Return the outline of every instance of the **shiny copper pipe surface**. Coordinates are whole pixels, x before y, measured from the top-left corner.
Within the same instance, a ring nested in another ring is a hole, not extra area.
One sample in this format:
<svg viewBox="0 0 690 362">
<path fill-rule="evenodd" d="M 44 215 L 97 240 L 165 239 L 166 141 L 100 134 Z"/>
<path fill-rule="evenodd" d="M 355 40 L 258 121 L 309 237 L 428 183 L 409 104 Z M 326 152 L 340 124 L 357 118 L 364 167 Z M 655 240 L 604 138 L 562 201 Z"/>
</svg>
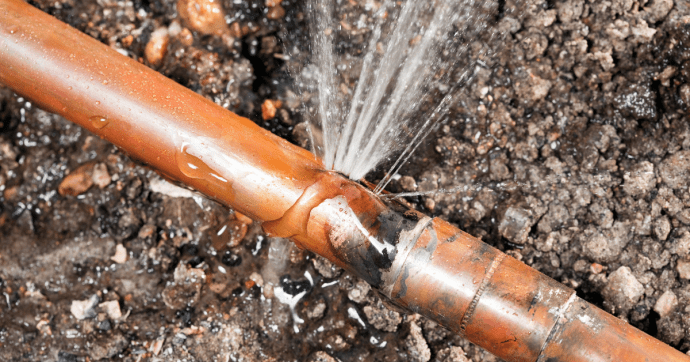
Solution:
<svg viewBox="0 0 690 362">
<path fill-rule="evenodd" d="M 438 218 L 433 219 L 395 203 L 384 203 L 369 190 L 333 172 L 324 171 L 322 163 L 311 154 L 267 132 L 249 120 L 236 115 L 19 0 L 0 0 L 0 81 L 47 110 L 59 114 L 120 147 L 133 158 L 143 161 L 168 178 L 180 181 L 261 222 L 268 234 L 290 238 L 298 245 L 323 256 L 368 281 L 397 304 L 434 319 L 506 361 L 690 361 L 687 356 L 576 297 L 575 292 Z"/>
</svg>

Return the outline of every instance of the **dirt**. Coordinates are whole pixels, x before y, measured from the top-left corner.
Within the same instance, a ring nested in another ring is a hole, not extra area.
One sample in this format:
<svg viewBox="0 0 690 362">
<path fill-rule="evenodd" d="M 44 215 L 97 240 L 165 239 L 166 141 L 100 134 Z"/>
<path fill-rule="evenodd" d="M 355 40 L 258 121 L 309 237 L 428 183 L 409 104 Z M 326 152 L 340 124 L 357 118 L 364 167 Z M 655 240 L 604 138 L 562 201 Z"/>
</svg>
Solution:
<svg viewBox="0 0 690 362">
<path fill-rule="evenodd" d="M 468 57 L 475 73 L 466 86 L 457 89 L 459 101 L 439 128 L 389 187 L 391 191 L 427 191 L 460 187 L 463 191 L 408 198 L 414 207 L 447 220 L 574 289 L 580 296 L 686 353 L 690 349 L 690 127 L 690 7 L 680 0 L 546 1 L 486 2 L 492 21 L 471 44 Z M 497 361 L 494 357 L 429 320 L 391 307 L 362 281 L 281 239 L 268 239 L 254 222 L 194 193 L 164 182 L 153 172 L 132 162 L 120 150 L 60 117 L 48 114 L 6 89 L 0 88 L 0 359 L 6 361 L 182 360 L 189 361 L 411 361 Z M 178 16 L 177 2 L 156 0 L 112 1 L 31 1 L 32 4 L 229 109 L 298 144 L 305 144 L 301 104 L 309 99 L 297 95 L 293 80 L 309 54 L 295 55 L 293 47 L 304 49 L 308 26 L 303 6 L 292 1 L 179 1 L 185 8 L 184 17 Z M 359 52 L 365 35 L 352 25 L 338 30 L 340 62 Z M 363 0 L 342 3 L 345 24 L 352 24 L 372 11 Z M 219 26 L 212 7 L 222 5 L 227 26 Z M 503 32 L 499 41 L 484 43 L 480 39 L 496 39 L 495 28 Z M 370 181 L 384 176 L 379 169 Z"/>
</svg>

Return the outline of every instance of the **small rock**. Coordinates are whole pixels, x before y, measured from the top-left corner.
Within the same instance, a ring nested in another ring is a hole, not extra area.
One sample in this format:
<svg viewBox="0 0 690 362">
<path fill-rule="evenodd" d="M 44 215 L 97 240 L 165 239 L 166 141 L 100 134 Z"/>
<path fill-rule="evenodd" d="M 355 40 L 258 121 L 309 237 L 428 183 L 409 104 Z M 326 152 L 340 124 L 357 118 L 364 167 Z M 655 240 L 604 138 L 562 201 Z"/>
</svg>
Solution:
<svg viewBox="0 0 690 362">
<path fill-rule="evenodd" d="M 353 301 L 357 303 L 362 303 L 366 301 L 366 297 L 371 288 L 369 284 L 362 280 L 357 280 L 353 288 L 348 291 L 348 298 Z"/>
<path fill-rule="evenodd" d="M 375 305 L 366 305 L 363 309 L 368 321 L 374 328 L 388 332 L 394 332 L 398 329 L 398 325 L 402 322 L 402 316 L 397 312 L 389 309 L 384 306 L 382 302 L 378 301 Z"/>
<path fill-rule="evenodd" d="M 99 308 L 107 314 L 108 318 L 113 319 L 111 320 L 116 320 L 122 317 L 122 315 L 120 307 L 118 301 L 109 301 L 99 304 Z"/>
<path fill-rule="evenodd" d="M 632 308 L 641 298 L 644 294 L 644 287 L 635 277 L 628 266 L 622 266 L 614 272 L 609 275 L 607 284 L 602 292 L 605 300 L 617 312 L 619 311 L 626 312 Z"/>
<path fill-rule="evenodd" d="M 516 84 L 518 94 L 528 106 L 532 106 L 547 96 L 553 84 L 550 80 L 545 79 L 533 74 L 529 74 L 528 77 L 518 84 Z"/>
<path fill-rule="evenodd" d="M 117 244 L 115 250 L 116 248 L 115 253 L 110 259 L 116 263 L 121 264 L 125 263 L 127 261 L 128 255 L 126 248 L 121 244 Z"/>
<path fill-rule="evenodd" d="M 101 189 L 105 188 L 107 186 L 111 183 L 111 177 L 108 172 L 107 167 L 104 163 L 99 163 L 94 166 L 92 173 L 92 179 L 93 183 Z"/>
<path fill-rule="evenodd" d="M 273 20 L 277 20 L 283 18 L 285 15 L 285 10 L 281 5 L 277 5 L 269 8 L 267 14 L 267 18 Z"/>
<path fill-rule="evenodd" d="M 64 178 L 58 187 L 58 193 L 63 196 L 68 195 L 73 196 L 77 196 L 87 191 L 94 183 L 92 177 L 93 163 L 87 163 L 74 170 Z"/>
<path fill-rule="evenodd" d="M 632 196 L 643 196 L 656 186 L 656 178 L 654 175 L 654 165 L 646 160 L 634 166 L 630 171 L 625 172 L 624 177 L 625 182 L 623 188 L 625 192 Z"/>
<path fill-rule="evenodd" d="M 169 36 L 168 29 L 164 27 L 160 27 L 151 34 L 150 39 L 147 44 L 145 48 L 145 56 L 148 63 L 154 66 L 159 66 L 162 62 L 166 54 L 169 41 Z"/>
<path fill-rule="evenodd" d="M 682 257 L 688 256 L 690 253 L 690 231 L 684 231 L 681 236 L 674 240 L 674 244 L 672 248 L 673 253 Z"/>
<path fill-rule="evenodd" d="M 675 190 L 683 187 L 687 187 L 690 176 L 690 150 L 685 150 L 683 151 L 679 151 L 665 158 L 659 166 L 659 173 L 664 183 Z"/>
<path fill-rule="evenodd" d="M 118 354 L 125 350 L 129 345 L 129 341 L 125 337 L 118 333 L 110 337 L 106 337 L 93 343 L 92 348 L 91 346 L 90 356 L 93 360 L 110 359 L 114 357 Z"/>
<path fill-rule="evenodd" d="M 305 313 L 307 317 L 308 318 L 312 320 L 317 320 L 323 317 L 324 314 L 327 306 L 324 300 L 320 299 L 315 303 L 315 305 L 314 306 L 310 306 L 307 308 L 305 308 Z"/>
<path fill-rule="evenodd" d="M 451 346 L 451 347 L 440 350 L 437 355 L 435 361 L 442 362 L 473 362 L 467 358 L 462 348 L 458 346 Z"/>
<path fill-rule="evenodd" d="M 262 115 L 263 120 L 269 120 L 275 118 L 277 110 L 282 107 L 282 102 L 279 100 L 274 100 L 266 99 L 263 103 L 261 107 Z"/>
<path fill-rule="evenodd" d="M 417 187 L 417 186 L 416 182 L 414 178 L 410 176 L 402 176 L 398 182 L 400 186 L 403 190 L 408 192 L 412 192 L 416 191 Z"/>
<path fill-rule="evenodd" d="M 681 259 L 677 261 L 676 269 L 679 273 L 679 277 L 682 279 L 690 280 L 690 260 L 685 259 Z"/>
<path fill-rule="evenodd" d="M 97 313 L 95 308 L 99 301 L 99 297 L 94 294 L 88 300 L 78 301 L 72 301 L 70 311 L 74 317 L 80 320 L 96 317 Z"/>
<path fill-rule="evenodd" d="M 558 17 L 561 22 L 566 24 L 579 19 L 583 12 L 584 6 L 584 0 L 569 0 L 571 1 L 560 2 L 557 7 Z"/>
<path fill-rule="evenodd" d="M 314 353 L 309 357 L 308 362 L 339 362 L 339 360 L 329 355 L 326 352 L 320 351 Z"/>
<path fill-rule="evenodd" d="M 669 220 L 667 216 L 661 216 L 654 221 L 652 228 L 653 235 L 657 237 L 657 239 L 661 241 L 665 241 L 669 234 L 671 229 L 671 225 Z"/>
<path fill-rule="evenodd" d="M 431 358 L 431 351 L 422 334 L 422 329 L 414 322 L 410 322 L 410 333 L 405 340 L 405 347 L 409 354 L 409 358 L 408 361 L 421 362 L 428 362 Z"/>
<path fill-rule="evenodd" d="M 673 0 L 653 0 L 650 7 L 645 7 L 643 15 L 648 22 L 652 24 L 656 23 L 664 19 L 672 9 L 674 5 Z"/>
<path fill-rule="evenodd" d="M 685 83 L 681 86 L 678 91 L 681 99 L 686 106 L 690 106 L 690 84 Z"/>
<path fill-rule="evenodd" d="M 657 29 L 651 28 L 648 25 L 644 20 L 640 20 L 638 25 L 631 27 L 632 34 L 635 38 L 634 41 L 638 43 L 646 43 L 650 42 L 657 31 Z"/>
<path fill-rule="evenodd" d="M 670 290 L 665 291 L 657 301 L 653 308 L 662 318 L 665 317 L 675 310 L 678 305 L 678 297 Z"/>
<path fill-rule="evenodd" d="M 588 228 L 582 236 L 583 240 L 583 253 L 595 261 L 601 263 L 608 263 L 618 258 L 621 252 L 629 242 L 632 236 L 629 224 L 617 221 L 610 229 L 603 230 L 603 233 L 594 228 Z"/>
<path fill-rule="evenodd" d="M 330 261 L 324 258 L 319 256 L 315 256 L 315 257 L 311 259 L 313 265 L 317 272 L 321 275 L 326 278 L 333 278 L 337 277 L 342 273 L 343 269 L 330 262 Z"/>
<path fill-rule="evenodd" d="M 534 223 L 531 212 L 522 208 L 514 207 L 509 207 L 506 211 L 499 225 L 499 231 L 501 235 L 513 243 L 523 245 L 526 241 L 531 228 Z"/>
<path fill-rule="evenodd" d="M 220 0 L 179 0 L 177 3 L 177 9 L 182 20 L 190 29 L 206 35 L 214 34 L 219 35 L 226 29 L 227 25 L 225 21 L 225 17 L 221 2 Z"/>
<path fill-rule="evenodd" d="M 190 268 L 184 263 L 179 263 L 174 273 L 174 281 L 166 286 L 162 293 L 163 301 L 169 308 L 177 310 L 181 309 L 187 306 L 193 306 L 199 301 L 201 288 L 205 281 L 205 274 L 203 270 L 199 269 Z"/>
</svg>

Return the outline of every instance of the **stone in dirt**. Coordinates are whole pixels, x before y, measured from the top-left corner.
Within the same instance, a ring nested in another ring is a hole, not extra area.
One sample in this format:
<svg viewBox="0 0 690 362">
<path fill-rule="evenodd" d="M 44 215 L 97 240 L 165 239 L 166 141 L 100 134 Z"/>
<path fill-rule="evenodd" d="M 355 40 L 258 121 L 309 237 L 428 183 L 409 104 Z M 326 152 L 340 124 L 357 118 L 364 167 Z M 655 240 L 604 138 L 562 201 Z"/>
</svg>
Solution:
<svg viewBox="0 0 690 362">
<path fill-rule="evenodd" d="M 394 332 L 398 329 L 398 325 L 402 322 L 402 316 L 397 312 L 389 309 L 384 306 L 382 302 L 378 301 L 376 304 L 364 306 L 363 310 L 369 323 L 374 326 L 374 328 L 388 332 Z"/>
<path fill-rule="evenodd" d="M 319 351 L 314 353 L 309 357 L 308 362 L 338 362 L 341 361 L 331 356 L 325 352 L 323 351 Z"/>
<path fill-rule="evenodd" d="M 410 322 L 410 332 L 405 341 L 405 347 L 408 353 L 409 361 L 420 362 L 428 362 L 431 358 L 431 351 L 426 341 L 423 336 L 421 327 L 417 326 L 416 322 Z"/>
<path fill-rule="evenodd" d="M 99 360 L 112 358 L 126 349 L 129 345 L 129 341 L 125 337 L 118 333 L 111 336 L 105 337 L 93 343 L 90 352 L 90 357 L 94 360 L 98 361 Z"/>
<path fill-rule="evenodd" d="M 98 295 L 93 294 L 88 300 L 77 301 L 79 300 L 74 300 L 71 305 L 70 310 L 73 316 L 79 320 L 81 320 L 95 317 L 97 314 L 95 308 L 99 301 Z"/>
<path fill-rule="evenodd" d="M 224 16 L 224 12 L 221 1 L 207 0 L 179 0 L 177 3 L 177 9 L 184 24 L 193 30 L 206 35 L 214 34 L 219 35 L 223 33 L 227 28 Z"/>
<path fill-rule="evenodd" d="M 118 302 L 119 301 L 109 301 L 99 304 L 99 308 L 105 312 L 110 319 L 118 319 L 122 317 L 120 306 Z"/>
<path fill-rule="evenodd" d="M 682 279 L 690 280 L 690 260 L 680 259 L 682 260 L 678 260 L 676 267 L 677 272 L 679 273 L 679 277 Z"/>
<path fill-rule="evenodd" d="M 527 240 L 529 232 L 534 222 L 531 211 L 517 207 L 511 207 L 506 210 L 503 218 L 500 223 L 498 228 L 501 235 L 511 242 L 517 244 L 524 244 Z"/>
<path fill-rule="evenodd" d="M 612 228 L 600 231 L 593 227 L 588 227 L 580 238 L 583 240 L 583 253 L 595 261 L 601 263 L 608 263 L 618 258 L 621 252 L 629 242 L 632 236 L 631 229 L 628 223 L 616 221 Z"/>
<path fill-rule="evenodd" d="M 440 362 L 472 362 L 465 355 L 465 353 L 461 347 L 457 346 L 452 346 L 441 350 L 436 357 L 435 361 Z"/>
<path fill-rule="evenodd" d="M 93 183 L 101 189 L 105 188 L 107 186 L 111 183 L 111 177 L 108 172 L 107 165 L 103 163 L 99 163 L 94 166 L 92 173 L 92 179 Z"/>
<path fill-rule="evenodd" d="M 665 158 L 659 167 L 659 173 L 664 183 L 672 188 L 677 189 L 688 186 L 688 180 L 690 180 L 690 150 L 677 152 Z"/>
<path fill-rule="evenodd" d="M 63 196 L 69 195 L 70 196 L 77 196 L 87 191 L 93 184 L 92 173 L 93 167 L 93 163 L 87 163 L 74 170 L 64 178 L 58 187 L 58 193 Z"/>
<path fill-rule="evenodd" d="M 606 303 L 612 309 L 614 313 L 625 312 L 629 311 L 640 299 L 644 294 L 644 287 L 634 276 L 630 268 L 626 266 L 622 266 L 614 272 L 609 275 L 607 284 L 602 293 Z"/>
<path fill-rule="evenodd" d="M 203 270 L 189 267 L 184 263 L 179 263 L 174 273 L 174 281 L 168 284 L 162 293 L 164 303 L 170 308 L 178 310 L 188 306 L 193 306 L 199 301 L 201 288 L 205 280 L 205 274 Z"/>
<path fill-rule="evenodd" d="M 632 196 L 643 196 L 656 186 L 656 178 L 654 174 L 654 165 L 646 160 L 634 166 L 630 171 L 625 172 L 624 177 L 625 182 L 623 188 L 625 192 Z"/>
<path fill-rule="evenodd" d="M 665 317 L 675 310 L 678 305 L 678 297 L 670 290 L 665 291 L 659 298 L 654 306 L 654 309 L 662 318 Z"/>
<path fill-rule="evenodd" d="M 127 250 L 122 244 L 117 244 L 115 250 L 116 248 L 115 253 L 111 258 L 111 260 L 119 264 L 122 264 L 126 262 L 128 257 Z"/>
</svg>

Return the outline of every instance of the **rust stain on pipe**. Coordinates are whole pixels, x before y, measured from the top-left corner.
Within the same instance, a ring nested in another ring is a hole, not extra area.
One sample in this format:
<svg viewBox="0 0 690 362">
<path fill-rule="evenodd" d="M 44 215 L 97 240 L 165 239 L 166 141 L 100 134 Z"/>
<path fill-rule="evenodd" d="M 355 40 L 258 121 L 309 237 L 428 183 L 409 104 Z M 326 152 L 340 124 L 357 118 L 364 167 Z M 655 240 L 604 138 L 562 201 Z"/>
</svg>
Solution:
<svg viewBox="0 0 690 362">
<path fill-rule="evenodd" d="M 433 219 L 396 203 L 384 203 L 368 189 L 333 172 L 324 171 L 322 163 L 310 153 L 287 142 L 168 79 L 19 0 L 0 0 L 0 81 L 47 110 L 55 112 L 115 144 L 132 157 L 148 164 L 167 178 L 184 182 L 214 199 L 264 223 L 265 230 L 273 235 L 292 238 L 298 245 L 323 256 L 363 278 L 397 304 L 434 319 L 505 360 L 525 362 L 644 361 L 690 361 L 687 356 L 576 297 L 575 292 L 438 218 Z"/>
</svg>

